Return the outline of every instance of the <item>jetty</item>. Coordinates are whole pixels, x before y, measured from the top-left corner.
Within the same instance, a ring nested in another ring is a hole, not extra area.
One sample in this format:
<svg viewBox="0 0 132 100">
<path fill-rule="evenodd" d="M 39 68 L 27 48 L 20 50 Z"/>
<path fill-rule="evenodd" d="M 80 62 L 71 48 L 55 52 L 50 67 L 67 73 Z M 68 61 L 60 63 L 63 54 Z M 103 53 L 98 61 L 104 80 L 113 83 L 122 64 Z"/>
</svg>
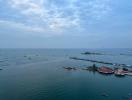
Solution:
<svg viewBox="0 0 132 100">
<path fill-rule="evenodd" d="M 80 58 L 74 57 L 70 57 L 70 59 L 79 60 L 87 61 L 97 63 L 106 64 L 107 65 L 120 66 L 125 67 L 123 66 L 128 67 L 132 68 L 132 65 L 124 64 L 114 63 L 102 61 L 95 60 L 87 59 Z"/>
</svg>

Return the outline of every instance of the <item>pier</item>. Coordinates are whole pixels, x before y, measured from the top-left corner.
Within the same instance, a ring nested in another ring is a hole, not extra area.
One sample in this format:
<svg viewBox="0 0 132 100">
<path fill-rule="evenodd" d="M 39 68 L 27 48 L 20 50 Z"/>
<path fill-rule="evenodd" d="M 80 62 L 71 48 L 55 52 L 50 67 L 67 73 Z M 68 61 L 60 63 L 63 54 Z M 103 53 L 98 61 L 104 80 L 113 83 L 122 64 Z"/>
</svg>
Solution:
<svg viewBox="0 0 132 100">
<path fill-rule="evenodd" d="M 128 67 L 132 68 L 132 65 L 122 64 L 109 62 L 101 61 L 96 60 L 86 59 L 74 57 L 70 57 L 70 59 L 79 60 L 87 61 L 91 62 L 104 64 L 109 65 L 118 66 L 125 67 L 123 66 Z"/>
</svg>

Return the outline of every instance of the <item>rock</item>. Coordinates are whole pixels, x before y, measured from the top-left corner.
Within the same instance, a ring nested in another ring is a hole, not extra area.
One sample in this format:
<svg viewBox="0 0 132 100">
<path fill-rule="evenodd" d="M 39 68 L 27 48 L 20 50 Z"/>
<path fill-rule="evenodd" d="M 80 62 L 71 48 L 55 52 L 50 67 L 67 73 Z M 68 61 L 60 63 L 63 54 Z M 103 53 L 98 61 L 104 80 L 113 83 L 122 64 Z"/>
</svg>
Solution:
<svg viewBox="0 0 132 100">
<path fill-rule="evenodd" d="M 33 58 L 29 57 L 28 60 L 31 60 Z"/>
<path fill-rule="evenodd" d="M 81 54 L 90 55 L 105 55 L 101 53 L 89 52 L 85 52 Z"/>
<path fill-rule="evenodd" d="M 64 67 L 64 69 L 71 70 L 78 70 L 74 67 Z"/>
</svg>

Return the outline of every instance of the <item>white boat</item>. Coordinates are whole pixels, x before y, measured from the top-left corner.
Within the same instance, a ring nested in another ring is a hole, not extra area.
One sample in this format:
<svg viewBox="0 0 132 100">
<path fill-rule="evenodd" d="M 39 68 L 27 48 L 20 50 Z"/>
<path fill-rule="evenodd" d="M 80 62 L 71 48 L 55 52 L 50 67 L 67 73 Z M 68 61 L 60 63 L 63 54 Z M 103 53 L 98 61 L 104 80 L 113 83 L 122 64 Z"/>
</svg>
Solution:
<svg viewBox="0 0 132 100">
<path fill-rule="evenodd" d="M 131 76 L 132 76 L 132 72 L 128 72 L 128 73 L 125 74 Z"/>
<path fill-rule="evenodd" d="M 126 72 L 121 69 L 116 70 L 114 73 L 116 76 L 125 76 L 126 74 Z"/>
</svg>

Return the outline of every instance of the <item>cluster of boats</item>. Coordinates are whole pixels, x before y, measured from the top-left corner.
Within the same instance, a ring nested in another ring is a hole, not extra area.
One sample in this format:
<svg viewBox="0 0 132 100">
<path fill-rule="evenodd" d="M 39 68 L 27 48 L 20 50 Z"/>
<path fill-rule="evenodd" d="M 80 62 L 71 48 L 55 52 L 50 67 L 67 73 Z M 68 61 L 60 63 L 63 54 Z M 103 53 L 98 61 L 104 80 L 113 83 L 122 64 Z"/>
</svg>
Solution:
<svg viewBox="0 0 132 100">
<path fill-rule="evenodd" d="M 104 74 L 115 74 L 117 76 L 123 76 L 128 75 L 132 76 L 132 72 L 130 71 L 126 68 L 115 68 L 113 69 L 109 67 L 104 66 L 100 67 L 96 67 L 96 66 L 94 63 L 93 66 L 85 67 L 87 68 L 82 68 L 82 70 L 86 70 L 96 72 L 94 71 Z M 64 69 L 71 70 L 77 70 L 77 68 L 73 67 L 64 67 Z"/>
<path fill-rule="evenodd" d="M 123 76 L 128 75 L 132 75 L 132 72 L 125 68 L 116 68 L 113 70 L 112 68 L 106 67 L 100 67 L 96 70 L 99 72 L 105 74 L 115 74 L 117 76 Z"/>
</svg>

